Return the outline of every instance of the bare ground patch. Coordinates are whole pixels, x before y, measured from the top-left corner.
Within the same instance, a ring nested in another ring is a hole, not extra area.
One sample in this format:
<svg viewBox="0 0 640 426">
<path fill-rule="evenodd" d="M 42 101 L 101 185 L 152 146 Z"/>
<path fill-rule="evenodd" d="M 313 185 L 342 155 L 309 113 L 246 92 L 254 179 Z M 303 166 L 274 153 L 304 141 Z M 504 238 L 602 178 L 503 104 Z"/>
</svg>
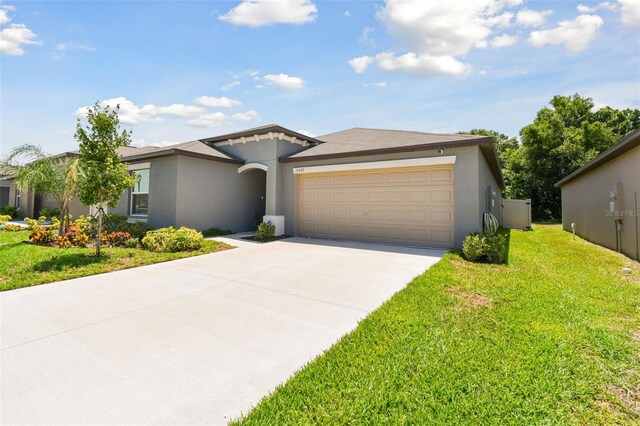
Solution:
<svg viewBox="0 0 640 426">
<path fill-rule="evenodd" d="M 492 299 L 486 296 L 475 293 L 470 293 L 462 291 L 456 288 L 448 288 L 446 291 L 460 302 L 460 308 L 466 309 L 475 308 L 492 308 L 493 304 Z"/>
<path fill-rule="evenodd" d="M 616 385 L 609 385 L 607 388 L 608 391 L 615 395 L 620 402 L 627 408 L 631 410 L 636 414 L 640 414 L 640 390 L 636 390 L 626 389 Z"/>
</svg>

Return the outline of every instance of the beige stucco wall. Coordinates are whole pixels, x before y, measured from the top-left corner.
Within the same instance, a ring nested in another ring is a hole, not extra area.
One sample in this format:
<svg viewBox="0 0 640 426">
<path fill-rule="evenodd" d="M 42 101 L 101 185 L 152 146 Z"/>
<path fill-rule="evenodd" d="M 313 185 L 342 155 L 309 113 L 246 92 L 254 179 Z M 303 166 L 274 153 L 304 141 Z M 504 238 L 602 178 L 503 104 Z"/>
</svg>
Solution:
<svg viewBox="0 0 640 426">
<path fill-rule="evenodd" d="M 347 158 L 326 160 L 302 161 L 282 163 L 283 185 L 283 201 L 282 210 L 278 213 L 285 215 L 286 234 L 297 235 L 296 224 L 296 178 L 293 172 L 294 167 L 321 165 L 353 163 L 413 158 L 436 157 L 441 155 L 456 155 L 456 161 L 454 167 L 454 191 L 455 245 L 460 248 L 463 239 L 468 233 L 482 230 L 482 215 L 484 211 L 485 188 L 490 184 L 500 192 L 497 184 L 493 178 L 483 156 L 477 146 L 446 149 L 443 154 L 439 154 L 436 150 L 428 150 L 413 152 L 353 157 Z"/>
<path fill-rule="evenodd" d="M 639 231 L 637 227 L 640 220 L 635 202 L 636 195 L 640 204 L 640 147 L 636 147 L 630 151 L 583 175 L 568 183 L 562 187 L 562 216 L 563 228 L 571 233 L 571 224 L 576 223 L 576 233 L 587 240 L 612 249 L 616 249 L 616 242 L 615 219 L 621 219 L 623 223 L 621 234 L 622 252 L 631 258 L 638 259 L 638 254 L 640 242 L 638 238 Z M 610 197 L 610 191 L 616 191 L 618 183 L 622 183 L 622 194 L 618 194 L 617 202 L 622 203 L 615 208 L 622 212 L 622 216 L 608 215 Z"/>
</svg>

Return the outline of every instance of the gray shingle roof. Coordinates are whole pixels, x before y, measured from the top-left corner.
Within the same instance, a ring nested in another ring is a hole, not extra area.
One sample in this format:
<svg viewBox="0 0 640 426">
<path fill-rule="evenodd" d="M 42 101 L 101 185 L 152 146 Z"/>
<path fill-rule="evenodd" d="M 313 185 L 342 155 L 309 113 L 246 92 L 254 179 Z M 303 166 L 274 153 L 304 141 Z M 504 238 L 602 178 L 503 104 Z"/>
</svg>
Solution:
<svg viewBox="0 0 640 426">
<path fill-rule="evenodd" d="M 484 143 L 491 141 L 488 137 L 456 134 L 443 134 L 409 131 L 362 128 L 355 128 L 341 131 L 317 137 L 317 139 L 325 143 L 310 148 L 306 150 L 292 155 L 287 158 L 298 159 L 323 156 L 331 157 L 367 153 L 371 151 L 375 153 L 381 151 L 406 150 L 410 148 L 421 148 L 445 145 L 464 145 Z"/>
<path fill-rule="evenodd" d="M 147 146 L 139 148 L 129 147 L 121 148 L 120 152 L 122 156 L 122 161 L 134 161 L 166 156 L 173 155 L 181 155 L 241 164 L 245 162 L 222 152 L 198 140 L 170 145 L 163 147 Z"/>
</svg>

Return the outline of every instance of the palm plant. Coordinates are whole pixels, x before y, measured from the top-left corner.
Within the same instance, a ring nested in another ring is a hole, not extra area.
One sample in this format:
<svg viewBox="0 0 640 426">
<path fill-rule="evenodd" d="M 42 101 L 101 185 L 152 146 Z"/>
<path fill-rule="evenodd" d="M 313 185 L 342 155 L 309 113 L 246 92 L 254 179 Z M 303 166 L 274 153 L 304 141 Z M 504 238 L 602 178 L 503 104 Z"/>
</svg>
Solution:
<svg viewBox="0 0 640 426">
<path fill-rule="evenodd" d="M 57 157 L 48 155 L 38 145 L 26 144 L 15 148 L 4 158 L 0 160 L 0 175 L 7 176 L 12 176 L 17 187 L 31 192 L 35 195 L 49 194 L 57 201 L 60 212 L 60 222 L 59 235 L 69 231 L 70 224 L 69 209 L 78 184 L 78 160 L 67 156 Z"/>
</svg>

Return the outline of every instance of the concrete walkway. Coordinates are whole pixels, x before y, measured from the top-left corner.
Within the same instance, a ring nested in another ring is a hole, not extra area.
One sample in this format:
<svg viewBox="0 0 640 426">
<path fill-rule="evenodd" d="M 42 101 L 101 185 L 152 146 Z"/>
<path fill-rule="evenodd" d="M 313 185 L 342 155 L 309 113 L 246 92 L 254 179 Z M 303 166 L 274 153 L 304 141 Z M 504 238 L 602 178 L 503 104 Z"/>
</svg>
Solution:
<svg viewBox="0 0 640 426">
<path fill-rule="evenodd" d="M 294 238 L 265 244 L 238 242 L 234 250 L 122 271 L 0 293 L 1 323 L 0 424 L 222 424 L 246 411 L 306 363 L 321 353 L 413 278 L 439 260 L 443 251 Z"/>
</svg>

